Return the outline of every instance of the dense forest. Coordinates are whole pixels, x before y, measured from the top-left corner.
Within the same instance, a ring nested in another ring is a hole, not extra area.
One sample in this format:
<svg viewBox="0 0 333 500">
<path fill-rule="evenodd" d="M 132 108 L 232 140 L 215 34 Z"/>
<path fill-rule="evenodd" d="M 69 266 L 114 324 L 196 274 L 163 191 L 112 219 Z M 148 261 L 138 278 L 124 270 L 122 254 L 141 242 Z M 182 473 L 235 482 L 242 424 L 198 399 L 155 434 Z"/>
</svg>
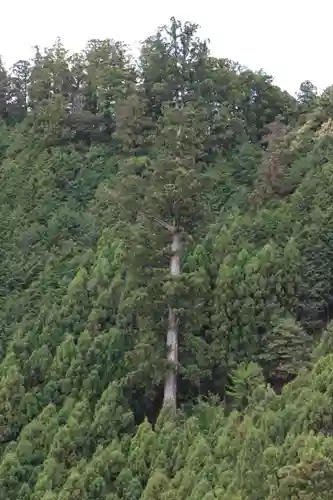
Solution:
<svg viewBox="0 0 333 500">
<path fill-rule="evenodd" d="M 70 54 L 58 39 L 50 49 L 36 49 L 33 61 L 20 60 L 10 69 L 0 65 L 0 500 L 331 500 L 333 488 L 333 244 L 333 87 L 319 94 L 310 80 L 302 83 L 295 98 L 274 85 L 272 76 L 211 55 L 207 41 L 198 38 L 198 26 L 173 20 L 142 43 L 139 57 L 135 60 L 126 44 L 112 40 L 90 40 L 82 53 Z"/>
</svg>

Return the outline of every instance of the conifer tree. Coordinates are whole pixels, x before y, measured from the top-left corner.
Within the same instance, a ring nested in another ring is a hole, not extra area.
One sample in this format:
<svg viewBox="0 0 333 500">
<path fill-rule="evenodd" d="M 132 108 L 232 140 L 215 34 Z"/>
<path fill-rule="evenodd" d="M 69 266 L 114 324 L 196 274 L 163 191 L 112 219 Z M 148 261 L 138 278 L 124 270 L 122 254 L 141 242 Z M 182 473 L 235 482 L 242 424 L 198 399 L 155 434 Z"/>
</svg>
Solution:
<svg viewBox="0 0 333 500">
<path fill-rule="evenodd" d="M 148 242 L 157 232 L 166 231 L 169 236 L 168 249 L 163 248 L 168 239 L 163 235 L 157 238 L 154 251 L 159 253 L 166 250 L 170 255 L 170 275 L 180 280 L 180 265 L 183 247 L 198 229 L 203 216 L 202 183 L 204 179 L 204 165 L 202 158 L 203 145 L 209 131 L 204 107 L 191 103 L 191 82 L 203 57 L 205 50 L 194 38 L 195 26 L 181 24 L 173 19 L 169 30 L 165 28 L 157 34 L 156 39 L 148 41 L 143 56 L 147 61 L 150 47 L 152 58 L 160 54 L 162 62 L 166 57 L 174 76 L 172 80 L 169 73 L 160 84 L 162 91 L 159 107 L 160 115 L 156 117 L 153 146 L 150 151 L 150 159 L 146 167 L 137 169 L 134 162 L 122 172 L 122 185 L 119 197 L 124 200 L 131 213 L 136 213 L 147 232 Z M 169 367 L 166 377 L 164 391 L 164 405 L 169 406 L 175 411 L 177 402 L 178 326 L 176 299 L 174 295 L 171 300 L 175 306 L 169 305 L 167 342 Z M 149 67 L 143 66 L 143 76 L 148 79 Z M 147 81 L 144 85 L 149 86 L 152 82 Z M 165 32 L 169 38 L 163 39 Z M 148 103 L 150 98 L 147 92 Z"/>
</svg>

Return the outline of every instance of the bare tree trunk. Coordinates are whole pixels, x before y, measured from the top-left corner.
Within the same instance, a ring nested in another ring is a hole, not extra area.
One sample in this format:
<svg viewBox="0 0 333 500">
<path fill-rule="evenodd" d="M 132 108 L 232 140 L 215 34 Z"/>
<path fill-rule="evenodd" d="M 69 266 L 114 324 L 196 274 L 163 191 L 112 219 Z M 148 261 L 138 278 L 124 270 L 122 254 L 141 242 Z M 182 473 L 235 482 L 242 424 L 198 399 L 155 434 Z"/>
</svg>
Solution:
<svg viewBox="0 0 333 500">
<path fill-rule="evenodd" d="M 167 339 L 167 346 L 168 352 L 167 359 L 171 366 L 166 376 L 164 390 L 164 394 L 163 407 L 169 407 L 173 413 L 176 413 L 177 405 L 177 375 L 178 353 L 178 322 L 175 311 L 169 307 Z M 174 220 L 174 226 L 172 229 L 172 254 L 170 266 L 171 275 L 174 277 L 180 276 L 181 273 L 180 262 L 182 247 L 182 241 L 180 232 L 176 229 Z M 182 128 L 179 124 L 177 131 L 178 155 L 180 154 L 180 139 Z M 182 110 L 183 106 L 182 94 L 178 92 L 178 108 Z"/>
<path fill-rule="evenodd" d="M 169 406 L 175 413 L 177 402 L 177 374 L 178 352 L 178 329 L 176 313 L 171 307 L 169 310 L 167 340 L 168 356 L 167 358 L 171 365 L 172 365 L 166 376 L 164 391 L 164 398 L 163 405 L 164 407 Z M 171 276 L 180 276 L 180 266 L 181 248 L 181 237 L 179 232 L 173 233 L 172 248 L 172 254 L 170 266 Z"/>
</svg>

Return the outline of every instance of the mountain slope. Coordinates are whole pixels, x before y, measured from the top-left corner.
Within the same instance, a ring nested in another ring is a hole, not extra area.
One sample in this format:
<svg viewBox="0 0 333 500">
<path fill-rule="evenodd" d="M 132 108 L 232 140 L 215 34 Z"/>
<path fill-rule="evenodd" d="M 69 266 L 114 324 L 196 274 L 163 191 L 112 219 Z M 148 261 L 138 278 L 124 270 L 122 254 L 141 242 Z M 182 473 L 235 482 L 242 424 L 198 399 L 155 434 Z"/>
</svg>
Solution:
<svg viewBox="0 0 333 500">
<path fill-rule="evenodd" d="M 206 42 L 196 39 L 196 26 L 174 20 L 143 43 L 139 62 L 132 61 L 121 42 L 92 40 L 82 53 L 70 56 L 59 42 L 44 54 L 37 51 L 33 62 L 18 62 L 11 72 L 0 70 L 0 234 L 0 497 L 7 500 L 134 499 L 329 499 L 332 486 L 331 387 L 332 237 L 332 94 L 330 88 L 318 97 L 309 81 L 303 84 L 297 101 L 273 85 L 271 78 L 210 55 Z M 175 367 L 167 361 L 166 337 L 169 307 L 175 312 L 179 329 L 176 416 L 162 407 L 165 377 Z M 181 277 L 175 280 L 170 274 L 170 227 L 182 236 Z"/>
</svg>

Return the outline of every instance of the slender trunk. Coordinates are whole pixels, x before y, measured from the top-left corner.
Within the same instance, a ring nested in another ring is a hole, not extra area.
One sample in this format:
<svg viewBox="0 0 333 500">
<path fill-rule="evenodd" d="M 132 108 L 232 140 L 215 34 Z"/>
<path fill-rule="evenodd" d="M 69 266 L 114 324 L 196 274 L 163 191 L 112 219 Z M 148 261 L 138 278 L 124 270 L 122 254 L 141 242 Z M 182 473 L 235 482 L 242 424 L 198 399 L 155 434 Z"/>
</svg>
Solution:
<svg viewBox="0 0 333 500">
<path fill-rule="evenodd" d="M 168 355 L 167 358 L 171 366 L 166 376 L 165 382 L 163 407 L 168 406 L 174 411 L 176 411 L 177 392 L 177 374 L 178 352 L 178 333 L 176 312 L 171 308 L 169 308 L 167 340 Z M 172 245 L 172 254 L 170 266 L 171 276 L 180 276 L 181 238 L 180 235 L 177 231 L 173 236 Z"/>
<path fill-rule="evenodd" d="M 167 359 L 171 366 L 166 376 L 164 390 L 164 396 L 163 407 L 169 407 L 175 414 L 177 406 L 177 375 L 178 353 L 178 323 L 175 311 L 169 307 L 167 339 L 167 346 L 168 352 Z M 172 276 L 175 277 L 180 276 L 181 271 L 180 266 L 180 261 L 182 246 L 181 236 L 174 226 L 174 232 L 172 232 L 172 255 L 170 265 L 170 271 Z M 180 139 L 182 128 L 180 123 L 177 130 L 177 141 L 179 150 L 176 156 L 180 156 Z M 180 102 L 177 103 L 180 110 L 183 106 L 182 95 L 180 95 Z"/>
</svg>

